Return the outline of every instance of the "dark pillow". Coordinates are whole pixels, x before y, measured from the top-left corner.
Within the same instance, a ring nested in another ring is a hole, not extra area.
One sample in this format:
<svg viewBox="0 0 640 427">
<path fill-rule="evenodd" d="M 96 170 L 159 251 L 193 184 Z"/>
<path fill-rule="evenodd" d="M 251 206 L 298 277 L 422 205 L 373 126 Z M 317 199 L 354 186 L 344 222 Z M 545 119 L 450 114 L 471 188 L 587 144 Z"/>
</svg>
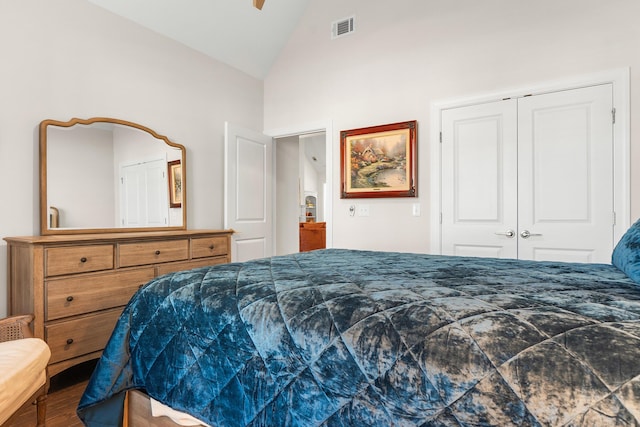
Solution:
<svg viewBox="0 0 640 427">
<path fill-rule="evenodd" d="M 640 283 L 640 220 L 638 220 L 630 227 L 617 244 L 612 254 L 612 264 L 622 271 L 631 279 L 636 283 Z"/>
</svg>

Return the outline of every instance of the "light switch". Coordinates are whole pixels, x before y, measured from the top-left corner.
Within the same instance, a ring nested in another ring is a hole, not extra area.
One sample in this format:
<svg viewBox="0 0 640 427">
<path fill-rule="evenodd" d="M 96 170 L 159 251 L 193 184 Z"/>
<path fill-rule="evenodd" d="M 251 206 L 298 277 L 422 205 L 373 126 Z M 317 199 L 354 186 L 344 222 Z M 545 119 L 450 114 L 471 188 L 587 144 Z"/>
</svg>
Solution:
<svg viewBox="0 0 640 427">
<path fill-rule="evenodd" d="M 412 207 L 412 212 L 413 216 L 419 216 L 421 215 L 421 211 L 420 208 L 421 208 L 419 203 L 414 203 Z"/>
<path fill-rule="evenodd" d="M 369 205 L 365 204 L 360 204 L 362 205 L 358 205 L 357 210 L 358 216 L 363 217 L 368 217 L 369 215 Z"/>
</svg>

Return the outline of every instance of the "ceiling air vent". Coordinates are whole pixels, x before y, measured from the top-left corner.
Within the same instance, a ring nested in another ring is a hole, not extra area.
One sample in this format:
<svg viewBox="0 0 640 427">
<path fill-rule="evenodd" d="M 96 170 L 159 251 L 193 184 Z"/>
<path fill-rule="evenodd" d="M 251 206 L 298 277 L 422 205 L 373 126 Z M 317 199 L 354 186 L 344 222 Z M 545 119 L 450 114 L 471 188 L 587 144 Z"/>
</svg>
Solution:
<svg viewBox="0 0 640 427">
<path fill-rule="evenodd" d="M 336 21 L 332 23 L 332 39 L 333 39 L 347 35 L 355 31 L 354 22 L 355 17 L 354 16 L 347 18 Z"/>
</svg>

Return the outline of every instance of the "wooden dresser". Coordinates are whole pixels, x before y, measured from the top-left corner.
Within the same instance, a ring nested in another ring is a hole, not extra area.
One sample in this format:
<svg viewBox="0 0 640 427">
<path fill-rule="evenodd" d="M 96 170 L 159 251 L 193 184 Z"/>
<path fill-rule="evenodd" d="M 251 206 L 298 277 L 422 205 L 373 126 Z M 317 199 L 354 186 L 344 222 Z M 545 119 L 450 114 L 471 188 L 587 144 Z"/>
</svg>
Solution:
<svg viewBox="0 0 640 427">
<path fill-rule="evenodd" d="M 28 313 L 34 313 L 34 334 L 48 343 L 52 353 L 48 368 L 50 377 L 79 363 L 99 357 L 124 307 L 135 292 L 152 278 L 170 272 L 230 262 L 230 230 L 181 230 L 150 232 L 61 235 L 4 238 L 8 245 L 8 291 L 10 315 Z"/>
</svg>

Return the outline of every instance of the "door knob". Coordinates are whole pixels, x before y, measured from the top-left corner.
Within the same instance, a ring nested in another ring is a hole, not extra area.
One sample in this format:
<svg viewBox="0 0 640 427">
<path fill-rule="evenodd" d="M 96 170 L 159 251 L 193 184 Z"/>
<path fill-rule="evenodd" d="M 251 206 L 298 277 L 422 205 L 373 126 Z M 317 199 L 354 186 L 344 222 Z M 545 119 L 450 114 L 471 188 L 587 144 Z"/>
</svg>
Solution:
<svg viewBox="0 0 640 427">
<path fill-rule="evenodd" d="M 515 232 L 513 230 L 509 230 L 505 232 L 495 232 L 496 235 L 501 235 L 505 236 L 509 238 L 513 238 L 515 236 Z"/>
<path fill-rule="evenodd" d="M 542 234 L 538 233 L 531 233 L 531 232 L 527 230 L 523 230 L 520 234 L 521 237 L 525 239 L 526 239 L 532 236 L 542 236 Z"/>
</svg>

